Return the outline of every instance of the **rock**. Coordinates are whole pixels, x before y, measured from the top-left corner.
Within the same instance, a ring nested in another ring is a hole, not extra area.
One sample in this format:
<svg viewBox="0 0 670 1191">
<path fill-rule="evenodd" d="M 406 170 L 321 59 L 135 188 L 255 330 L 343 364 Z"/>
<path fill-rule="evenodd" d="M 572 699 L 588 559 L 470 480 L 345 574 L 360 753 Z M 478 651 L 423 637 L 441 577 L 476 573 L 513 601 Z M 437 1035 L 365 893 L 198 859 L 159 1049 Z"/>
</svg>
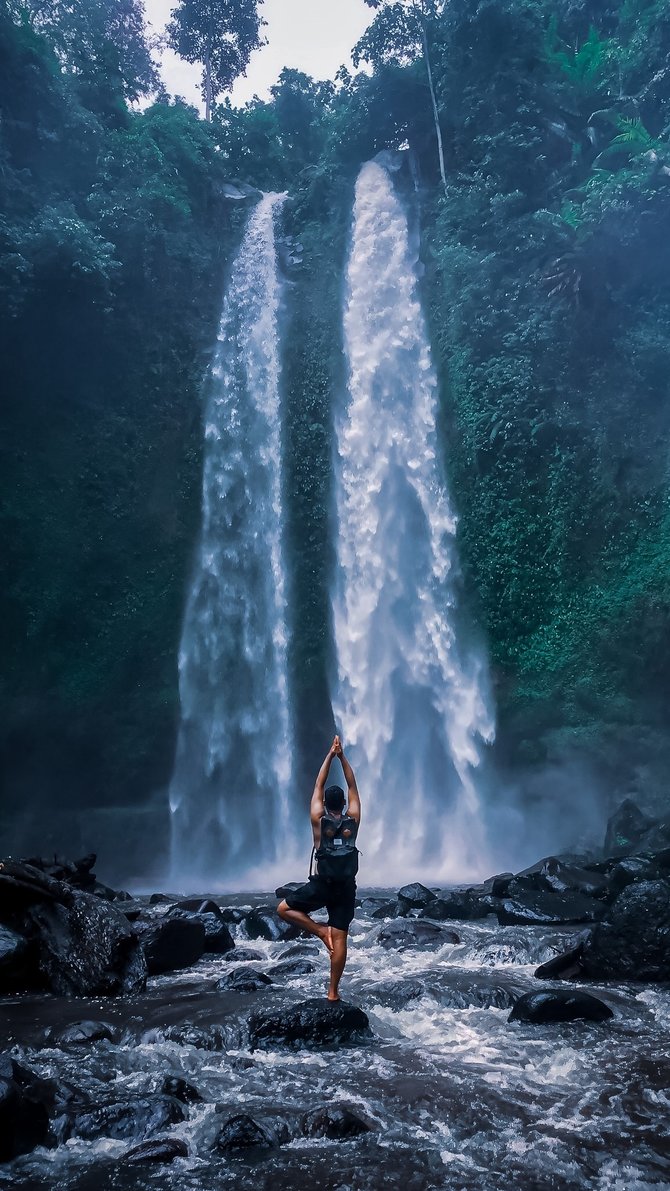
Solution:
<svg viewBox="0 0 670 1191">
<path fill-rule="evenodd" d="M 482 910 L 481 899 L 468 891 L 446 891 L 424 907 L 419 913 L 419 917 L 440 921 L 451 919 L 458 920 L 470 920 L 486 916 L 489 912 L 488 906 Z"/>
<path fill-rule="evenodd" d="M 202 1102 L 203 1098 L 197 1089 L 182 1078 L 174 1076 L 169 1076 L 165 1078 L 161 1087 L 161 1092 L 165 1095 L 173 1097 L 185 1104 L 196 1103 Z"/>
<path fill-rule="evenodd" d="M 298 942 L 286 945 L 283 951 L 283 959 L 287 959 L 297 957 L 313 957 L 323 953 L 323 944 L 306 940 L 303 940 Z"/>
<path fill-rule="evenodd" d="M 585 941 L 583 938 L 575 947 L 552 958 L 541 965 L 534 972 L 535 978 L 546 979 L 560 979 L 573 980 L 581 978 L 584 974 L 583 957 Z"/>
<path fill-rule="evenodd" d="M 274 1136 L 247 1114 L 237 1114 L 224 1122 L 215 1142 L 215 1147 L 221 1154 L 241 1150 L 270 1148 L 277 1144 Z"/>
<path fill-rule="evenodd" d="M 192 898 L 178 900 L 174 909 L 177 909 L 202 915 L 207 914 L 211 914 L 220 919 L 223 923 L 225 920 L 221 909 L 212 899 Z"/>
<path fill-rule="evenodd" d="M 497 898 L 504 897 L 507 892 L 510 882 L 513 879 L 514 873 L 503 873 L 490 878 L 489 882 L 490 886 L 489 892 L 492 896 Z"/>
<path fill-rule="evenodd" d="M 323 1137 L 333 1140 L 343 1140 L 371 1131 L 371 1126 L 359 1115 L 346 1105 L 340 1104 L 331 1104 L 314 1110 L 303 1117 L 302 1122 L 302 1132 L 309 1137 Z"/>
<path fill-rule="evenodd" d="M 396 949 L 414 946 L 426 948 L 431 947 L 440 947 L 445 944 L 451 943 L 455 944 L 460 942 L 459 936 L 454 932 L 436 923 L 420 919 L 394 921 L 378 929 L 376 940 L 384 949 Z"/>
<path fill-rule="evenodd" d="M 298 927 L 282 920 L 272 907 L 259 907 L 247 914 L 244 920 L 244 925 L 247 936 L 252 940 L 261 938 L 270 941 L 288 940 L 297 938 L 302 933 Z"/>
<path fill-rule="evenodd" d="M 190 1046 L 210 1052 L 219 1052 L 225 1050 L 227 1041 L 224 1029 L 219 1025 L 212 1025 L 208 1027 L 199 1027 L 188 1021 L 180 1024 L 167 1027 L 161 1034 L 164 1039 L 182 1046 Z"/>
<path fill-rule="evenodd" d="M 73 892 L 70 905 L 44 902 L 30 907 L 29 918 L 36 937 L 39 970 L 49 990 L 57 995 L 106 996 L 132 994 L 142 991 L 146 985 L 147 968 L 143 951 L 136 932 L 119 908 L 89 893 Z"/>
<path fill-rule="evenodd" d="M 514 898 L 519 892 L 527 888 L 543 892 L 564 893 L 573 892 L 580 893 L 586 896 L 601 897 L 605 895 L 607 890 L 607 882 L 604 877 L 591 871 L 567 864 L 555 857 L 551 856 L 540 861 L 515 876 L 508 886 L 505 896 Z"/>
<path fill-rule="evenodd" d="M 115 1038 L 112 1028 L 108 1023 L 90 1020 L 86 1020 L 73 1023 L 59 1030 L 50 1031 L 48 1037 L 49 1041 L 58 1045 L 81 1044 L 87 1044 L 102 1040 L 114 1042 Z"/>
<path fill-rule="evenodd" d="M 296 1048 L 316 1046 L 327 1049 L 350 1045 L 359 1045 L 373 1039 L 367 1015 L 357 1007 L 343 1001 L 329 1002 L 324 998 L 313 998 L 283 1009 L 272 1008 L 257 1011 L 249 1017 L 249 1040 L 252 1049 L 285 1046 Z"/>
<path fill-rule="evenodd" d="M 210 954 L 224 954 L 234 949 L 235 944 L 227 925 L 219 913 L 215 914 L 209 911 L 188 911 L 174 907 L 168 912 L 168 917 L 172 919 L 180 918 L 189 921 L 201 922 L 205 929 L 205 935 L 204 952 Z"/>
<path fill-rule="evenodd" d="M 109 1137 L 114 1139 L 143 1141 L 171 1125 L 186 1119 L 187 1113 L 180 1101 L 169 1096 L 157 1095 L 122 1101 L 112 1101 L 75 1113 L 71 1121 L 72 1133 L 84 1139 L 94 1139 L 100 1137 Z"/>
<path fill-rule="evenodd" d="M 309 959 L 305 957 L 296 957 L 283 960 L 276 964 L 272 969 L 272 977 L 288 978 L 297 977 L 314 973 L 317 969 L 316 965 Z"/>
<path fill-rule="evenodd" d="M 612 1011 L 605 1003 L 588 993 L 569 990 L 541 990 L 537 992 L 530 992 L 519 998 L 509 1016 L 508 1021 L 521 1021 L 536 1024 L 570 1021 L 580 1019 L 600 1022 L 614 1017 Z"/>
<path fill-rule="evenodd" d="M 647 852 L 658 853 L 670 847 L 670 819 L 655 823 L 646 831 L 639 841 L 637 850 Z"/>
<path fill-rule="evenodd" d="M 628 886 L 610 906 L 605 919 L 597 925 L 584 952 L 584 966 L 587 977 L 599 979 L 648 980 L 659 981 L 670 980 L 670 880 L 637 883 Z"/>
<path fill-rule="evenodd" d="M 153 905 L 165 903 L 171 903 L 176 901 L 176 897 L 158 892 L 151 895 L 149 899 L 149 904 Z"/>
<path fill-rule="evenodd" d="M 116 891 L 112 888 L 101 882 L 95 881 L 89 891 L 96 896 L 110 902 L 116 900 Z"/>
<path fill-rule="evenodd" d="M 247 909 L 243 909 L 236 907 L 221 907 L 221 916 L 224 922 L 230 925 L 236 925 L 244 921 L 247 915 L 250 911 Z"/>
<path fill-rule="evenodd" d="M 0 995 L 33 987 L 38 983 L 38 974 L 36 968 L 36 949 L 23 934 L 0 924 Z"/>
<path fill-rule="evenodd" d="M 498 920 L 501 925 L 555 925 L 597 921 L 606 912 L 603 904 L 595 900 L 576 893 L 563 894 L 529 891 L 525 893 L 519 893 L 513 898 L 508 896 L 501 901 L 496 910 Z"/>
<path fill-rule="evenodd" d="M 608 821 L 604 845 L 604 856 L 619 856 L 632 853 L 637 850 L 637 845 L 652 825 L 653 821 L 637 807 L 631 799 L 625 799 Z"/>
<path fill-rule="evenodd" d="M 252 967 L 242 965 L 233 969 L 225 974 L 216 984 L 217 989 L 226 991 L 249 992 L 260 991 L 272 983 L 271 978 L 264 973 Z"/>
<path fill-rule="evenodd" d="M 222 958 L 227 962 L 246 962 L 263 961 L 265 958 L 262 953 L 251 948 L 236 947 L 232 950 L 226 952 Z"/>
<path fill-rule="evenodd" d="M 424 996 L 426 992 L 426 988 L 422 980 L 418 978 L 407 978 L 394 981 L 389 981 L 376 985 L 368 986 L 365 991 L 366 997 L 397 1012 L 405 1009 L 408 1005 Z"/>
<path fill-rule="evenodd" d="M 121 1161 L 135 1164 L 144 1163 L 167 1164 L 179 1157 L 188 1157 L 188 1147 L 183 1140 L 176 1138 L 157 1138 L 145 1142 L 125 1152 L 121 1157 Z"/>
<path fill-rule="evenodd" d="M 141 936 L 149 974 L 156 975 L 191 966 L 197 962 L 203 954 L 205 942 L 205 925 L 196 917 L 166 917 L 144 929 Z"/>
<path fill-rule="evenodd" d="M 612 901 L 628 886 L 638 881 L 653 881 L 662 877 L 662 872 L 655 858 L 650 855 L 626 856 L 615 864 L 608 875 L 608 891 Z"/>
<path fill-rule="evenodd" d="M 400 902 L 410 908 L 422 908 L 435 899 L 436 895 L 429 889 L 420 883 L 416 882 L 402 887 L 398 892 L 397 896 Z"/>
<path fill-rule="evenodd" d="M 35 1094 L 30 1085 L 30 1080 L 21 1081 L 22 1068 L 7 1055 L 0 1055 L 0 1162 L 7 1162 L 20 1155 L 28 1153 L 36 1147 L 50 1144 L 48 1111 L 40 1096 Z"/>
<path fill-rule="evenodd" d="M 377 920 L 393 919 L 399 916 L 403 908 L 400 902 L 396 901 L 387 902 L 382 904 L 370 914 L 371 918 Z"/>
</svg>

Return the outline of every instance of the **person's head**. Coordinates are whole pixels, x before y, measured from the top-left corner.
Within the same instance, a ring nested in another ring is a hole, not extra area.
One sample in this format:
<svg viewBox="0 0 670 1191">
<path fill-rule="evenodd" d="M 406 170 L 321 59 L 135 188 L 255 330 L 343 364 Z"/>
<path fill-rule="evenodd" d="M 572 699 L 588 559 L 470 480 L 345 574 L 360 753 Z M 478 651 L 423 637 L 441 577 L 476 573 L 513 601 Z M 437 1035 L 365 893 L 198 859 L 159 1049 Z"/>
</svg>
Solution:
<svg viewBox="0 0 670 1191">
<path fill-rule="evenodd" d="M 345 802 L 345 794 L 341 787 L 333 785 L 326 788 L 324 795 L 324 799 L 326 810 L 332 813 L 339 814 L 344 810 Z"/>
</svg>

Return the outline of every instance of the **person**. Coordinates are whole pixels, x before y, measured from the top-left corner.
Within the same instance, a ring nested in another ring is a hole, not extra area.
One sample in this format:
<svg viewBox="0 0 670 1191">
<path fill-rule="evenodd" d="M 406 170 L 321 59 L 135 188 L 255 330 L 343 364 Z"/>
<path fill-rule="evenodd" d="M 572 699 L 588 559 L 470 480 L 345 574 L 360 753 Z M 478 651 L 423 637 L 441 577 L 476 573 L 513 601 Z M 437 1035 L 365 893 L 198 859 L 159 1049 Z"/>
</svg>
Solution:
<svg viewBox="0 0 670 1191">
<path fill-rule="evenodd" d="M 339 737 L 335 737 L 317 776 L 311 800 L 310 815 L 317 869 L 307 882 L 281 901 L 277 908 L 279 915 L 285 920 L 320 938 L 330 953 L 330 978 L 327 996 L 328 1001 L 339 1001 L 339 984 L 346 963 L 348 931 L 355 912 L 356 881 L 355 876 L 358 864 L 358 853 L 355 845 L 361 814 L 360 797 L 353 769 L 345 757 Z M 347 797 L 340 786 L 326 786 L 333 757 L 339 757 L 347 786 Z M 328 915 L 327 923 L 317 923 L 310 916 L 310 912 L 326 907 Z"/>
</svg>

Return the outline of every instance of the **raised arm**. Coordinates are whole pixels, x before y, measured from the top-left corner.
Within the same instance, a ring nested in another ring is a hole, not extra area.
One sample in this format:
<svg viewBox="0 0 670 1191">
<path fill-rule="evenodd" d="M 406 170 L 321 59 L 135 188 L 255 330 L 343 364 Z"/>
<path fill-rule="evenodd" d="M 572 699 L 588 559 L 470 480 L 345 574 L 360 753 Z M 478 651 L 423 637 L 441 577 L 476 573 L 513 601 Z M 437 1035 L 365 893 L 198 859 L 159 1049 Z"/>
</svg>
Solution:
<svg viewBox="0 0 670 1191">
<path fill-rule="evenodd" d="M 324 813 L 324 794 L 332 760 L 338 754 L 339 740 L 336 736 L 322 764 L 317 776 L 312 796 L 310 808 L 310 817 L 313 825 L 319 823 Z"/>
<path fill-rule="evenodd" d="M 348 815 L 358 823 L 360 823 L 361 808 L 360 801 L 360 797 L 354 773 L 352 768 L 345 756 L 341 745 L 338 738 L 336 738 L 339 746 L 339 750 L 337 754 L 341 763 L 347 787 L 348 795 Z"/>
</svg>

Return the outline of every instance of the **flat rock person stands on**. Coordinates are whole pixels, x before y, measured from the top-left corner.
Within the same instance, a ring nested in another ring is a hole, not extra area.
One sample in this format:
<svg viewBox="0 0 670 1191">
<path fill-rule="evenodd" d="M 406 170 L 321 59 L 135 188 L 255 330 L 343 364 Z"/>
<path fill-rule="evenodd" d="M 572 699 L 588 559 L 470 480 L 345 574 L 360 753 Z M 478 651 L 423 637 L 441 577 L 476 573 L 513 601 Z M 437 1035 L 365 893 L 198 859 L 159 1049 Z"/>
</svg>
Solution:
<svg viewBox="0 0 670 1191">
<path fill-rule="evenodd" d="M 314 844 L 312 858 L 316 860 L 316 872 L 313 876 L 311 864 L 309 881 L 297 889 L 278 905 L 278 913 L 284 919 L 321 938 L 330 953 L 330 982 L 327 995 L 328 1000 L 337 1001 L 339 984 L 346 963 L 348 930 L 355 913 L 356 877 L 358 866 L 357 834 L 360 822 L 360 798 L 353 770 L 345 756 L 337 735 L 318 773 L 311 801 L 310 814 Z M 326 786 L 332 760 L 337 756 L 340 760 L 347 785 L 347 795 L 338 785 Z M 315 923 L 309 913 L 325 907 L 328 914 L 327 924 Z"/>
</svg>

